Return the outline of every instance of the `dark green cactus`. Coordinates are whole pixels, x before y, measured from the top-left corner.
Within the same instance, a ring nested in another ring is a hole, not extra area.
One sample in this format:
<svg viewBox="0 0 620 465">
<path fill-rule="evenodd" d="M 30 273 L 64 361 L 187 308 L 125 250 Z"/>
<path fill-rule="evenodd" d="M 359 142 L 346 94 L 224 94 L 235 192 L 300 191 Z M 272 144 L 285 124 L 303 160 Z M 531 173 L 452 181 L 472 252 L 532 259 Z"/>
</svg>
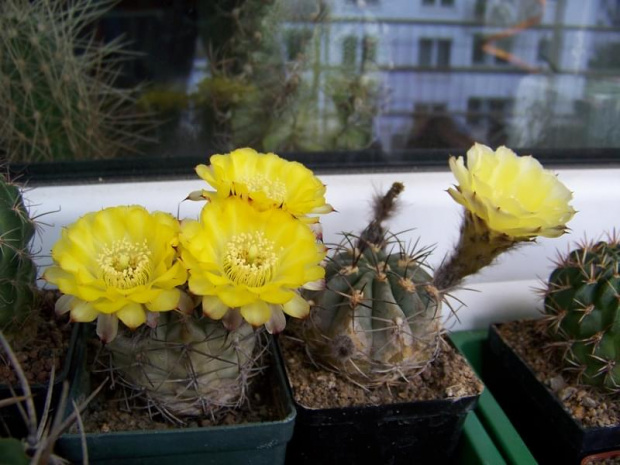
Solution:
<svg viewBox="0 0 620 465">
<path fill-rule="evenodd" d="M 177 312 L 164 312 L 159 315 L 159 320 L 156 328 L 143 327 L 135 332 L 120 333 L 106 348 L 110 356 L 109 365 L 116 374 L 116 378 L 143 398 L 148 406 L 159 410 L 166 418 L 181 423 L 185 417 L 212 416 L 222 409 L 239 406 L 246 400 L 248 381 L 253 371 L 259 370 L 255 362 L 261 347 L 260 336 L 249 324 L 244 323 L 230 332 L 218 321 Z"/>
<path fill-rule="evenodd" d="M 410 251 L 395 237 L 389 236 L 380 225 L 393 207 L 394 200 L 403 187 L 396 183 L 384 198 L 376 202 L 375 218 L 356 241 L 348 235 L 326 267 L 326 289 L 315 295 L 311 317 L 303 323 L 303 336 L 313 356 L 325 364 L 362 384 L 373 385 L 396 382 L 425 368 L 436 357 L 440 342 L 442 297 L 434 287 L 425 261 L 429 250 Z"/>
<path fill-rule="evenodd" d="M 29 216 L 18 187 L 7 181 L 5 177 L 0 174 L 0 329 L 9 332 L 26 319 L 35 306 L 35 290 L 36 268 L 30 253 L 29 245 L 35 231 L 35 225 Z"/>
<path fill-rule="evenodd" d="M 548 316 L 549 332 L 565 349 L 564 359 L 567 367 L 577 371 L 581 380 L 588 384 L 602 386 L 617 392 L 620 388 L 620 243 L 616 237 L 604 242 L 585 244 L 558 261 L 557 268 L 552 272 L 545 293 L 544 310 Z"/>
</svg>

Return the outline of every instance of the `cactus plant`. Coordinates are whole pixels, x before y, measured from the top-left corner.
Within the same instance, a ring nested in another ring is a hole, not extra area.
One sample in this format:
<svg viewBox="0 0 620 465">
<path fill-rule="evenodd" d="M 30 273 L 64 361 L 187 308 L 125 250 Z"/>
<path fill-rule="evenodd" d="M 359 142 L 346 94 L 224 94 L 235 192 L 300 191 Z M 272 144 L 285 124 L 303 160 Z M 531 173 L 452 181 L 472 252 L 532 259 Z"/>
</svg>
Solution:
<svg viewBox="0 0 620 465">
<path fill-rule="evenodd" d="M 463 279 L 493 262 L 498 255 L 523 242 L 531 241 L 537 236 L 557 237 L 566 230 L 566 223 L 575 213 L 568 203 L 572 194 L 550 173 L 531 157 L 520 157 L 503 146 L 495 152 L 477 143 L 468 153 L 467 169 L 462 159 L 451 158 L 450 165 L 459 182 L 457 187 L 448 191 L 456 201 L 466 207 L 459 242 L 432 275 L 426 262 L 431 249 L 409 250 L 399 237 L 384 229 L 383 223 L 394 211 L 396 199 L 404 187 L 396 182 L 384 196 L 375 198 L 373 219 L 359 237 L 347 233 L 326 267 L 326 289 L 309 296 L 314 303 L 312 315 L 298 329 L 314 359 L 361 385 L 372 386 L 401 383 L 421 371 L 434 360 L 440 349 L 442 326 L 441 307 L 448 302 L 449 293 L 459 286 Z M 532 190 L 531 184 L 536 183 L 540 189 Z"/>
<path fill-rule="evenodd" d="M 20 327 L 35 308 L 36 302 L 35 282 L 36 276 L 36 268 L 31 255 L 29 247 L 30 242 L 35 232 L 35 224 L 30 218 L 22 197 L 19 187 L 9 182 L 4 176 L 0 175 L 0 229 L 3 233 L 0 237 L 0 329 L 4 330 L 9 335 Z"/>
<path fill-rule="evenodd" d="M 135 143 L 145 139 L 139 134 L 150 125 L 133 108 L 132 89 L 121 89 L 114 86 L 116 63 L 128 55 L 118 41 L 100 45 L 88 28 L 115 4 L 117 0 L 63 2 L 58 0 L 5 0 L 0 6 L 0 83 L 3 90 L 0 96 L 0 112 L 4 116 L 0 128 L 0 144 L 7 160 L 23 162 L 101 158 L 111 157 L 121 150 L 134 148 Z"/>
<path fill-rule="evenodd" d="M 326 265 L 326 290 L 316 295 L 314 311 L 303 326 L 304 338 L 312 352 L 331 367 L 365 384 L 378 385 L 398 380 L 404 374 L 423 369 L 435 356 L 439 348 L 441 325 L 441 307 L 443 298 L 433 285 L 429 267 L 425 262 L 430 250 L 409 250 L 397 237 L 387 233 L 382 224 L 393 209 L 396 198 L 403 189 L 403 184 L 395 183 L 385 196 L 376 200 L 374 219 L 360 236 L 345 235 L 345 240 L 337 247 L 334 255 Z"/>
<path fill-rule="evenodd" d="M 549 323 L 548 331 L 564 350 L 564 362 L 567 368 L 576 371 L 580 379 L 587 384 L 602 386 L 613 391 L 620 391 L 620 330 L 618 323 L 620 316 L 620 240 L 616 237 L 612 237 L 607 241 L 585 243 L 557 261 L 557 266 L 550 276 L 545 290 L 544 309 Z"/>
<path fill-rule="evenodd" d="M 106 347 L 109 358 L 105 366 L 116 373 L 116 379 L 139 394 L 146 402 L 147 407 L 155 409 L 174 422 L 182 423 L 185 417 L 212 416 L 220 410 L 238 406 L 245 401 L 249 378 L 260 369 L 255 362 L 261 353 L 260 332 L 255 332 L 250 325 L 244 324 L 230 332 L 220 323 L 205 317 L 175 313 L 163 314 L 156 328 L 142 328 L 133 334 L 123 331 Z"/>
<path fill-rule="evenodd" d="M 272 333 L 282 332 L 286 323 L 285 313 L 294 317 L 306 317 L 310 306 L 298 293 L 301 286 L 316 288 L 323 285 L 324 269 L 320 266 L 326 252 L 309 225 L 316 225 L 319 219 L 312 215 L 333 211 L 324 198 L 325 186 L 302 164 L 286 161 L 273 154 L 259 154 L 250 149 L 242 149 L 232 154 L 212 156 L 211 167 L 199 165 L 196 172 L 216 188 L 217 192 L 195 191 L 188 198 L 208 200 L 198 221 L 187 219 L 181 223 L 170 214 L 160 212 L 150 213 L 141 206 L 111 207 L 87 214 L 62 231 L 62 236 L 52 249 L 54 264 L 43 274 L 46 280 L 57 285 L 64 294 L 55 305 L 57 313 L 70 313 L 73 321 L 90 322 L 97 320 L 97 333 L 104 344 L 103 371 L 115 373 L 115 379 L 133 391 L 131 399 L 140 398 L 150 410 L 154 409 L 173 422 L 184 423 L 187 417 L 216 416 L 225 408 L 238 406 L 246 400 L 249 379 L 262 368 L 257 363 L 265 348 L 262 326 Z"/>
</svg>

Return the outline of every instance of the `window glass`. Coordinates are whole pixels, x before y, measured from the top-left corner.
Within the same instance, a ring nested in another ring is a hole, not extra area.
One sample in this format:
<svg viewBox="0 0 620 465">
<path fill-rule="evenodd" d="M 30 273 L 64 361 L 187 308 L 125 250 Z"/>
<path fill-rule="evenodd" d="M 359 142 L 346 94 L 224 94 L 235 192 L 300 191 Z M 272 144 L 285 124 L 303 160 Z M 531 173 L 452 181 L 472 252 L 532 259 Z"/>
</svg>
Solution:
<svg viewBox="0 0 620 465">
<path fill-rule="evenodd" d="M 113 5 L 106 1 L 3 0 L 0 10 L 0 110 L 4 118 L 0 131 L 0 149 L 4 158 L 19 163 L 100 159 L 175 159 L 201 157 L 246 146 L 328 164 L 355 163 L 356 155 L 370 163 L 387 164 L 399 159 L 411 162 L 433 159 L 429 149 L 439 149 L 441 164 L 449 150 L 466 148 L 474 141 L 575 160 L 619 157 L 620 140 L 620 1 L 611 0 L 122 0 Z M 35 8 L 21 17 L 19 9 Z"/>
</svg>

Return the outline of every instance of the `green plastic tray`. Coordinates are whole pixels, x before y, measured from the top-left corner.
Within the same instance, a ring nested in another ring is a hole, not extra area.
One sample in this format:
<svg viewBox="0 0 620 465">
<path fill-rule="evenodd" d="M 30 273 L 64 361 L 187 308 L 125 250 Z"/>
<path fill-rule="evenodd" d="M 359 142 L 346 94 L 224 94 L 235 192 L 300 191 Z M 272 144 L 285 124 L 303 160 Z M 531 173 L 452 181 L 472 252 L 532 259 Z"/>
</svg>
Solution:
<svg viewBox="0 0 620 465">
<path fill-rule="evenodd" d="M 478 405 L 468 416 L 465 423 L 463 435 L 459 447 L 458 463 L 468 465 L 479 464 L 536 465 L 537 462 L 489 390 L 485 388 L 479 399 Z M 463 331 L 451 333 L 450 338 L 459 351 L 463 354 L 479 377 L 481 377 L 483 347 L 488 335 L 488 330 Z"/>
</svg>

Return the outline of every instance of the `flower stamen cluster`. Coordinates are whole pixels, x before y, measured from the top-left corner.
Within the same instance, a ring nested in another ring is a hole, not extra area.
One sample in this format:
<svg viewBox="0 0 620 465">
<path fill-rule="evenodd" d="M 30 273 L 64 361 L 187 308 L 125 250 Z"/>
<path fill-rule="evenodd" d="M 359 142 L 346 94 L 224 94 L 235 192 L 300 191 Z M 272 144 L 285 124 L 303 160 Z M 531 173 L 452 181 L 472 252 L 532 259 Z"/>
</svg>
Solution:
<svg viewBox="0 0 620 465">
<path fill-rule="evenodd" d="M 151 272 L 151 265 L 150 260 L 151 252 L 148 248 L 146 239 L 141 243 L 132 243 L 125 239 L 116 240 L 108 247 L 104 246 L 97 260 L 100 267 L 102 276 L 107 285 L 119 289 L 128 289 L 137 286 L 146 284 L 149 280 Z"/>
<path fill-rule="evenodd" d="M 263 175 L 258 174 L 251 176 L 240 176 L 239 183 L 244 184 L 249 192 L 262 192 L 269 198 L 273 200 L 275 204 L 283 204 L 287 197 L 287 191 L 285 183 L 280 180 L 274 179 L 270 179 Z"/>
<path fill-rule="evenodd" d="M 223 268 L 228 278 L 238 285 L 245 285 L 251 287 L 259 287 L 264 285 L 272 279 L 277 261 L 277 256 L 274 250 L 274 243 L 265 237 L 263 231 L 258 231 L 251 233 L 241 233 L 234 236 L 230 239 L 226 247 L 226 251 L 223 261 Z"/>
</svg>

